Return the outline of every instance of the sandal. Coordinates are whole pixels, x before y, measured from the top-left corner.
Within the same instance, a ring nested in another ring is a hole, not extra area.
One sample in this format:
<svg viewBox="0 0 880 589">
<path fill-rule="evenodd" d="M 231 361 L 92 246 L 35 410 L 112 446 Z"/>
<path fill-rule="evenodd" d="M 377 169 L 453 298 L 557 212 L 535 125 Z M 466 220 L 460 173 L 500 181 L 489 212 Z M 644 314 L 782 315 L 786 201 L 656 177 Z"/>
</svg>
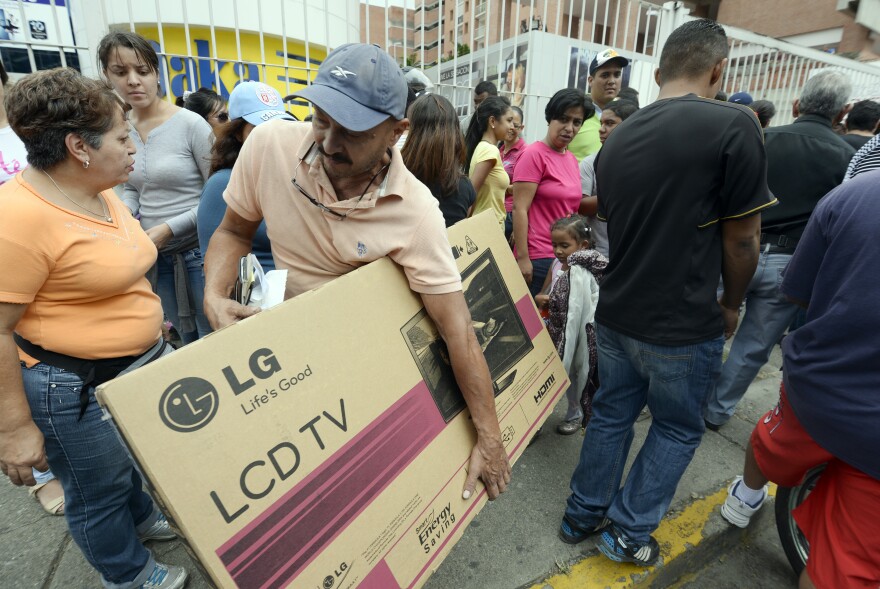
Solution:
<svg viewBox="0 0 880 589">
<path fill-rule="evenodd" d="M 39 502 L 43 509 L 50 515 L 63 516 L 64 512 L 65 499 L 63 493 L 59 496 L 45 502 L 40 497 L 40 491 L 52 482 L 56 482 L 60 486 L 56 478 L 45 483 L 35 485 L 29 488 L 28 492 L 35 501 Z"/>
</svg>

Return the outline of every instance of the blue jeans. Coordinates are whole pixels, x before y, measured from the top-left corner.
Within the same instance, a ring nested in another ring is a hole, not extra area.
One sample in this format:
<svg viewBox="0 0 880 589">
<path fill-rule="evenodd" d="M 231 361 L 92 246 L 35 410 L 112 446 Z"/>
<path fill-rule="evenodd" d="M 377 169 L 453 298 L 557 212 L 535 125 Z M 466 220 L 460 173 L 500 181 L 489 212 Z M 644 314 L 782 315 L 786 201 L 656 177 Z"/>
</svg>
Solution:
<svg viewBox="0 0 880 589">
<path fill-rule="evenodd" d="M 531 261 L 533 268 L 533 277 L 528 289 L 533 297 L 540 293 L 549 270 L 555 258 L 542 258 L 540 259 L 532 259 Z"/>
<path fill-rule="evenodd" d="M 165 316 L 176 328 L 184 344 L 190 343 L 209 334 L 212 330 L 204 312 L 203 303 L 205 284 L 202 255 L 199 248 L 195 248 L 184 253 L 184 259 L 186 264 L 188 277 L 193 297 L 194 311 L 194 317 L 197 331 L 185 332 L 181 331 L 176 292 L 174 284 L 173 261 L 173 255 L 160 253 L 157 260 L 158 268 L 158 279 L 156 292 L 160 299 Z"/>
<path fill-rule="evenodd" d="M 65 499 L 65 517 L 73 538 L 91 565 L 100 573 L 104 586 L 113 589 L 126 589 L 143 585 L 156 563 L 151 554 L 139 541 L 138 534 L 146 531 L 156 522 L 160 514 L 150 497 L 143 490 L 142 481 L 111 423 L 102 419 L 102 412 L 92 394 L 81 421 L 79 392 L 83 382 L 76 374 L 41 363 L 31 368 L 22 367 L 21 372 L 25 390 L 34 421 L 44 436 L 47 458 L 52 471 L 63 487 Z"/>
<path fill-rule="evenodd" d="M 798 306 L 786 300 L 779 290 L 783 272 L 792 256 L 785 254 L 770 254 L 765 247 L 759 258 L 758 265 L 746 292 L 745 311 L 731 345 L 728 357 L 724 363 L 720 377 L 710 394 L 704 418 L 712 424 L 723 425 L 731 418 L 738 403 L 760 370 L 767 362 L 773 347 L 798 314 Z"/>
<path fill-rule="evenodd" d="M 657 527 L 672 501 L 677 485 L 700 443 L 705 428 L 702 416 L 707 394 L 720 373 L 724 337 L 686 346 L 663 346 L 645 343 L 623 335 L 602 325 L 597 325 L 600 386 L 593 401 L 593 415 L 587 427 L 579 461 L 571 480 L 571 494 L 567 502 L 566 518 L 576 526 L 585 530 L 599 525 L 604 517 L 609 518 L 631 540 L 644 544 Z M 619 485 L 633 438 L 635 421 L 646 403 L 653 418 L 647 438 L 637 456 L 623 488 Z"/>
</svg>

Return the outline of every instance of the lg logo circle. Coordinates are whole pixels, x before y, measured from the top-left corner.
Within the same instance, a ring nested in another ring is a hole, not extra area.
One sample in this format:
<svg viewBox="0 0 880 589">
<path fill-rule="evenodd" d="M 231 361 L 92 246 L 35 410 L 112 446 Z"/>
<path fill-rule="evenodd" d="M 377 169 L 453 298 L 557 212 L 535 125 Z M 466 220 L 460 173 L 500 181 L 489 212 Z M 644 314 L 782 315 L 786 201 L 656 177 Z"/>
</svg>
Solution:
<svg viewBox="0 0 880 589">
<path fill-rule="evenodd" d="M 162 420 L 170 429 L 180 432 L 189 432 L 199 430 L 211 421 L 217 412 L 219 404 L 219 396 L 215 387 L 209 382 L 203 379 L 195 377 L 186 377 L 175 382 L 166 389 L 160 400 L 159 412 Z"/>
</svg>

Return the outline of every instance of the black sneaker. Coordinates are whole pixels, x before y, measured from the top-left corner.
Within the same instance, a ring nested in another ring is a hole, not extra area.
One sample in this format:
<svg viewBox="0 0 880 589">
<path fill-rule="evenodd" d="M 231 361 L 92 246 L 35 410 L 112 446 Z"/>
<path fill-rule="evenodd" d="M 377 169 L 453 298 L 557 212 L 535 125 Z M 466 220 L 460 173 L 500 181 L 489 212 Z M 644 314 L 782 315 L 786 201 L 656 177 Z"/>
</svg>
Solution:
<svg viewBox="0 0 880 589">
<path fill-rule="evenodd" d="M 597 526 L 591 529 L 585 530 L 571 524 L 567 517 L 564 516 L 558 533 L 559 538 L 564 542 L 570 544 L 577 544 L 600 531 L 607 526 L 609 522 L 605 519 Z"/>
<path fill-rule="evenodd" d="M 722 426 L 724 424 L 715 424 L 706 420 L 704 420 L 705 425 L 706 429 L 716 432 L 718 432 Z"/>
<path fill-rule="evenodd" d="M 647 543 L 642 545 L 637 544 L 625 538 L 614 525 L 607 527 L 602 533 L 598 546 L 601 552 L 608 558 L 617 562 L 629 562 L 645 567 L 653 565 L 659 557 L 660 551 L 657 541 L 651 536 Z"/>
</svg>

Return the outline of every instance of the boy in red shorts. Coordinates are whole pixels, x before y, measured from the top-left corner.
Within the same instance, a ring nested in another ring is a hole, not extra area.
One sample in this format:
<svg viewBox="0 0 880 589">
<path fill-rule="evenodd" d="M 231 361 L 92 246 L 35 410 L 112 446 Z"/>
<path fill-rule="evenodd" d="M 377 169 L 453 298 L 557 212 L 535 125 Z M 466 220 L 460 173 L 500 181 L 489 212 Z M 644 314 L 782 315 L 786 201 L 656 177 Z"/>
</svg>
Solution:
<svg viewBox="0 0 880 589">
<path fill-rule="evenodd" d="M 743 476 L 733 480 L 721 512 L 730 523 L 744 528 L 766 499 L 768 479 L 784 486 L 798 485 L 807 471 L 825 462 L 829 464 L 806 501 L 794 511 L 794 518 L 810 543 L 810 554 L 798 587 L 828 589 L 877 589 L 880 585 L 880 544 L 874 540 L 880 535 L 880 365 L 880 347 L 877 342 L 880 323 L 880 241 L 876 237 L 877 220 L 880 216 L 880 170 L 863 175 L 833 190 L 817 206 L 785 272 L 781 290 L 787 297 L 807 308 L 807 323 L 787 336 L 783 342 L 784 380 L 778 405 L 757 424 L 747 449 Z"/>
</svg>

